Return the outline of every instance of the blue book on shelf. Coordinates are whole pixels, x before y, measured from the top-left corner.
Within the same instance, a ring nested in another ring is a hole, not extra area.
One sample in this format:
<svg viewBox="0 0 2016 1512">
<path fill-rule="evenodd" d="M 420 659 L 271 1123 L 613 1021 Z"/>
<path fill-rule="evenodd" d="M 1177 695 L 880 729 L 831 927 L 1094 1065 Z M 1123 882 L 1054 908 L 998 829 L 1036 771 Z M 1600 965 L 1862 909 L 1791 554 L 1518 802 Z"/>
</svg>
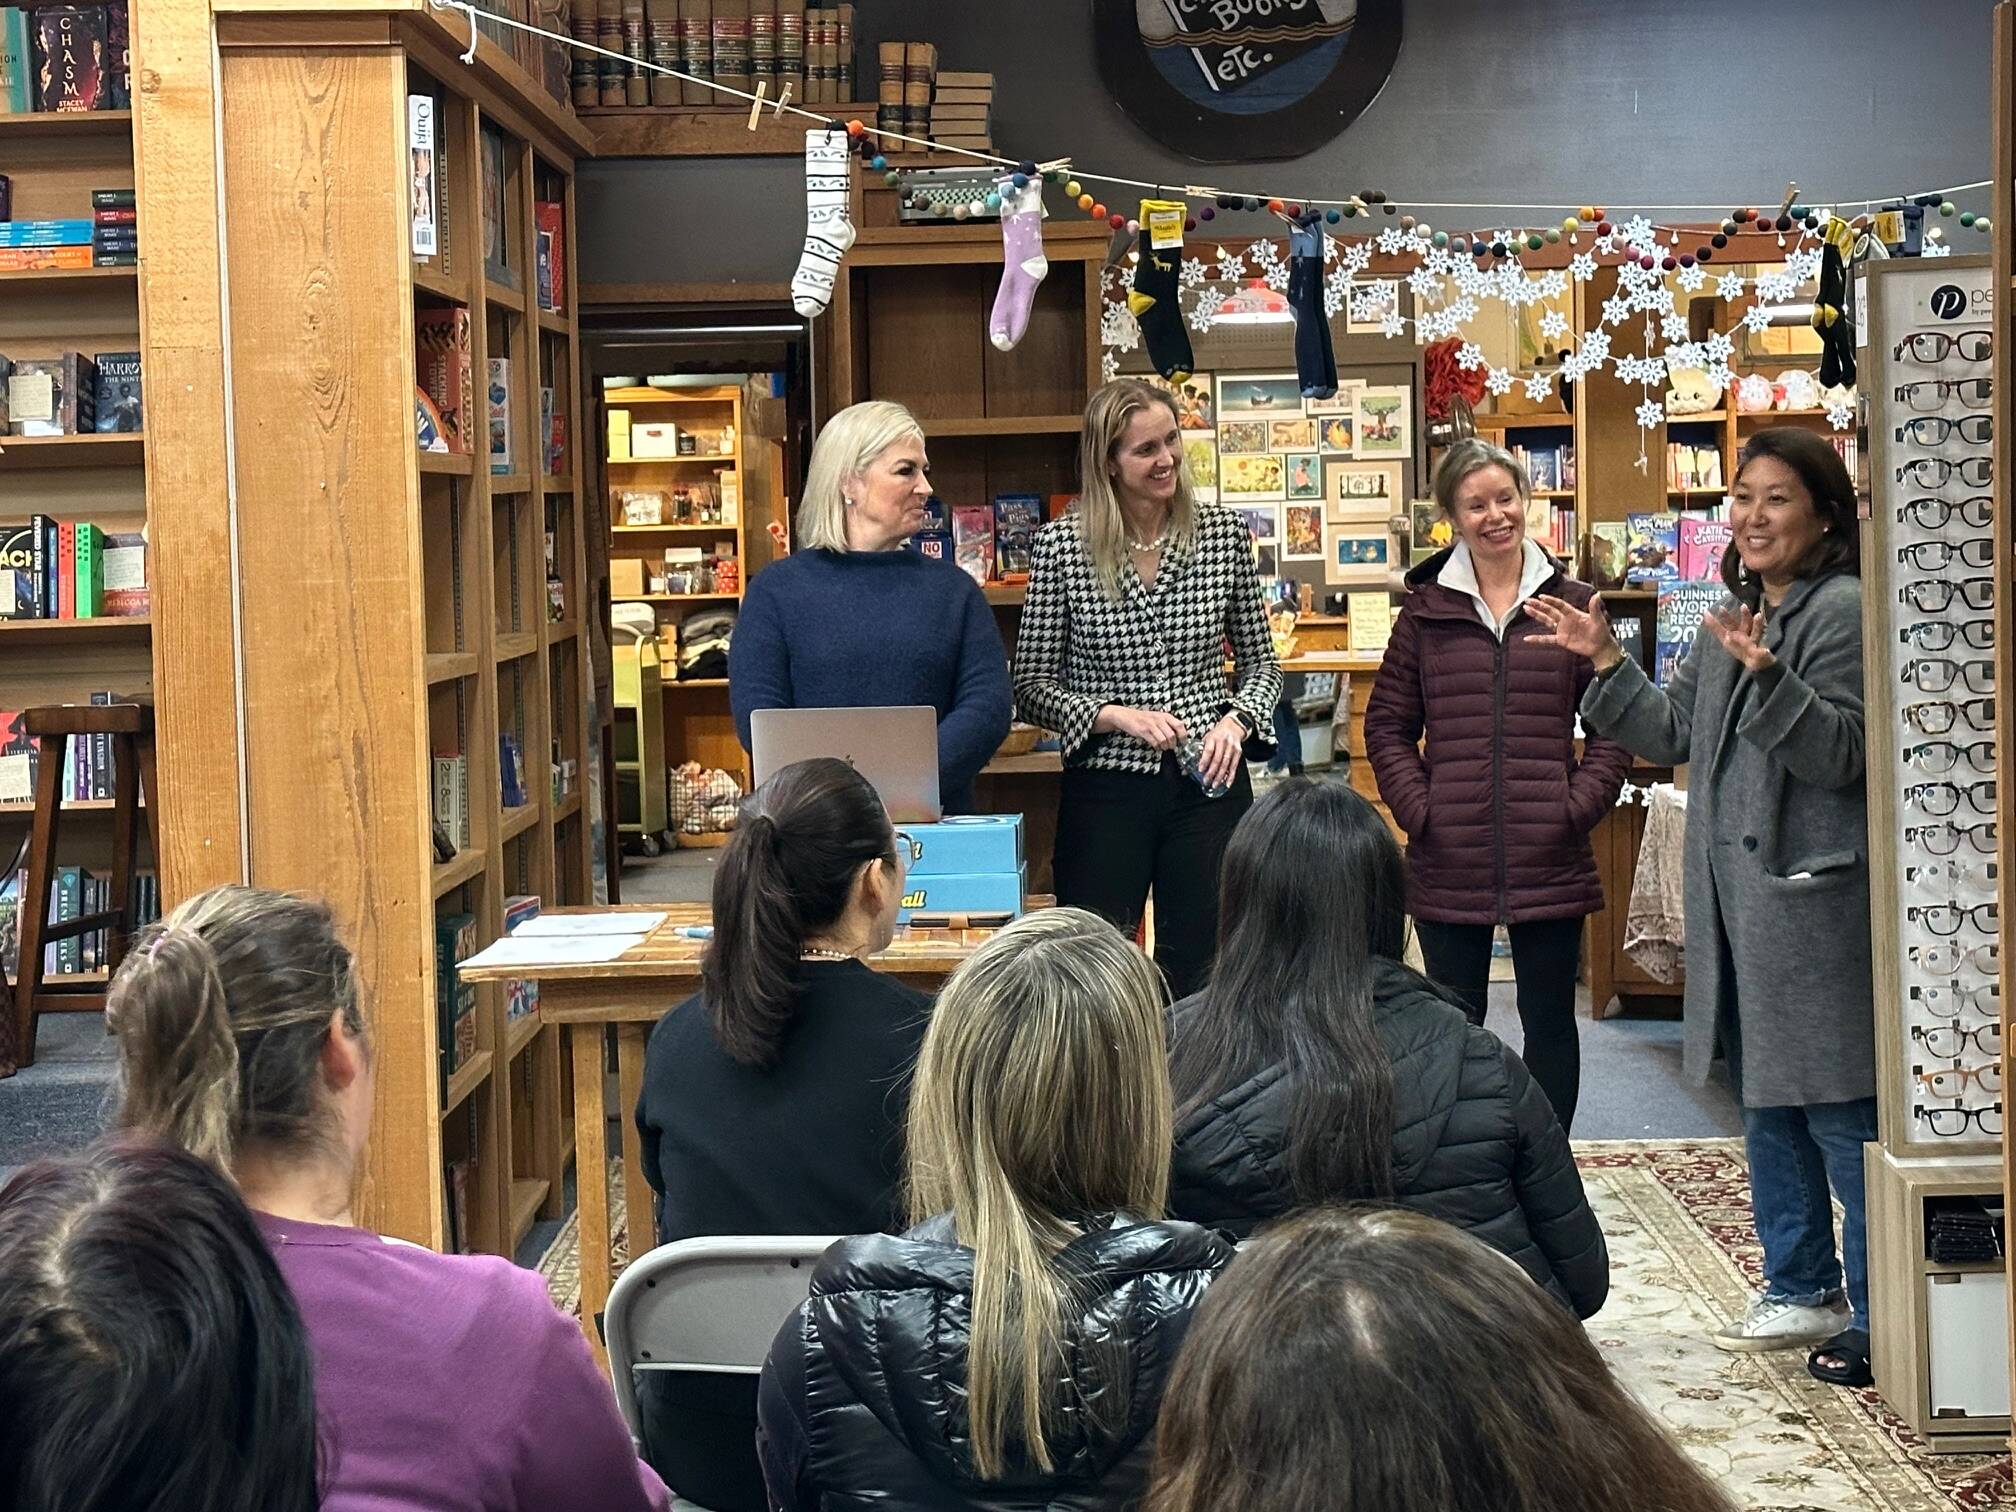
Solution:
<svg viewBox="0 0 2016 1512">
<path fill-rule="evenodd" d="M 46 247 L 90 244 L 93 236 L 93 222 L 87 219 L 79 220 L 35 220 L 0 222 L 0 248 Z"/>
</svg>

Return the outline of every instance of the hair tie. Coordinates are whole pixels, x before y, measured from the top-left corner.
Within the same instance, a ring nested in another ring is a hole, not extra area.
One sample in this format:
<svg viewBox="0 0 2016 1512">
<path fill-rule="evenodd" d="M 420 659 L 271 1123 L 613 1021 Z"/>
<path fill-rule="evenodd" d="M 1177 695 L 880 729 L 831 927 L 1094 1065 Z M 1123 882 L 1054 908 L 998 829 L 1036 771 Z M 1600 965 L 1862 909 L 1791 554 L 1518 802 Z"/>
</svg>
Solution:
<svg viewBox="0 0 2016 1512">
<path fill-rule="evenodd" d="M 149 942 L 144 955 L 150 964 L 154 963 L 157 959 L 159 950 L 169 937 L 170 929 L 164 928 Z"/>
</svg>

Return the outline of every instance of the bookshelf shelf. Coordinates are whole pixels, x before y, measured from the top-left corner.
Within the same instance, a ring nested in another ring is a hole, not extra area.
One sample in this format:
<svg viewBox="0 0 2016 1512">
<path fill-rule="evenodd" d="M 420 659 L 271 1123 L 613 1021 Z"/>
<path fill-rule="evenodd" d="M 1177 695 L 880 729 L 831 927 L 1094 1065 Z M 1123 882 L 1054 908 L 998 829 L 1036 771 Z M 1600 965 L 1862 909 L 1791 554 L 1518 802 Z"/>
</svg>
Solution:
<svg viewBox="0 0 2016 1512">
<path fill-rule="evenodd" d="M 1533 490 L 1532 497 L 1542 499 L 1574 499 L 1577 495 L 1577 489 L 1550 489 L 1548 490 Z"/>
<path fill-rule="evenodd" d="M 510 1195 L 512 1248 L 520 1243 L 533 1224 L 550 1189 L 550 1182 L 542 1178 L 519 1178 L 512 1182 Z"/>
<path fill-rule="evenodd" d="M 148 615 L 66 620 L 0 620 L 0 644 L 12 647 L 52 646 L 82 643 L 111 643 L 149 639 L 153 622 Z"/>
<path fill-rule="evenodd" d="M 79 284 L 101 284 L 110 291 L 137 292 L 137 268 L 133 266 L 70 269 L 56 268 L 0 272 L 0 288 L 11 290 L 32 290 L 38 287 L 57 288 Z"/>
<path fill-rule="evenodd" d="M 434 864 L 432 871 L 432 895 L 436 900 L 480 875 L 485 870 L 486 854 L 483 849 L 465 849 L 458 852 L 453 860 Z"/>
<path fill-rule="evenodd" d="M 64 802 L 61 806 L 64 813 L 112 811 L 116 805 L 112 800 L 73 800 Z M 0 814 L 14 814 L 31 815 L 35 810 L 35 804 L 31 802 L 0 802 Z"/>
<path fill-rule="evenodd" d="M 525 311 L 525 297 L 522 292 L 494 280 L 485 279 L 485 303 L 521 314 Z"/>
<path fill-rule="evenodd" d="M 533 632 L 501 633 L 496 637 L 496 660 L 500 664 L 531 656 L 539 649 L 540 638 L 534 631 Z"/>
<path fill-rule="evenodd" d="M 82 434 L 47 437 L 0 436 L 0 469 L 75 467 L 138 466 L 144 459 L 144 436 L 137 433 Z"/>
<path fill-rule="evenodd" d="M 529 474 L 518 472 L 504 474 L 491 473 L 488 480 L 491 496 L 524 494 L 531 491 L 531 479 Z"/>
<path fill-rule="evenodd" d="M 1762 421 L 1776 423 L 1794 419 L 1825 419 L 1827 412 L 1825 408 L 1802 408 L 1794 409 L 1737 412 L 1736 418 L 1740 422 Z"/>
<path fill-rule="evenodd" d="M 1024 604 L 1026 597 L 1027 585 L 1023 583 L 989 583 L 982 586 L 984 595 L 989 605 L 1004 606 L 1014 606 Z"/>
<path fill-rule="evenodd" d="M 1574 428 L 1574 416 L 1563 413 L 1543 413 L 1539 414 L 1486 414 L 1476 416 L 1476 423 L 1479 429 Z"/>
<path fill-rule="evenodd" d="M 565 796 L 555 808 L 553 818 L 556 825 L 577 815 L 581 810 L 582 802 L 579 790 Z"/>
<path fill-rule="evenodd" d="M 542 475 L 540 482 L 540 492 L 545 493 L 572 493 L 574 482 L 571 475 Z"/>
<path fill-rule="evenodd" d="M 412 279 L 416 291 L 423 292 L 435 298 L 453 303 L 466 304 L 469 297 L 466 279 L 452 277 L 429 265 L 415 262 L 412 268 Z"/>
<path fill-rule="evenodd" d="M 624 603 L 636 602 L 669 603 L 733 602 L 739 600 L 739 595 L 730 593 L 714 593 L 710 594 L 652 594 L 613 596 L 611 602 Z"/>
<path fill-rule="evenodd" d="M 1716 410 L 1707 412 L 1678 414 L 1667 413 L 1666 422 L 1668 426 L 1688 424 L 1724 424 L 1728 417 L 1728 412 L 1723 410 Z"/>
<path fill-rule="evenodd" d="M 457 1110 L 489 1076 L 493 1060 L 492 1051 L 480 1049 L 452 1074 L 442 1101 L 440 1113 L 443 1120 Z"/>
<path fill-rule="evenodd" d="M 430 687 L 445 683 L 476 676 L 480 665 L 477 652 L 431 653 L 426 660 L 426 680 Z"/>
<path fill-rule="evenodd" d="M 1034 751 L 1021 755 L 1004 757 L 997 755 L 982 768 L 982 775 L 999 775 L 1053 773 L 1062 772 L 1062 755 L 1055 751 Z"/>
<path fill-rule="evenodd" d="M 680 532 L 695 533 L 732 534 L 739 528 L 733 523 L 713 524 L 620 525 L 611 527 L 612 533 L 648 535 Z"/>
<path fill-rule="evenodd" d="M 473 458 L 467 454 L 444 452 L 420 451 L 416 453 L 418 470 L 422 474 L 446 475 L 467 477 L 473 474 Z"/>
<path fill-rule="evenodd" d="M 663 677 L 661 681 L 664 688 L 695 689 L 703 688 L 712 689 L 726 689 L 729 685 L 729 679 L 723 678 L 691 679 L 679 679 L 675 677 Z"/>
<path fill-rule="evenodd" d="M 736 455 L 731 452 L 706 452 L 654 458 L 607 458 L 604 463 L 611 467 L 644 467 L 670 465 L 717 464 L 724 463 L 732 465 L 736 462 Z"/>
<path fill-rule="evenodd" d="M 541 309 L 537 313 L 538 325 L 543 332 L 561 336 L 571 336 L 571 326 L 565 316 L 553 311 Z"/>
<path fill-rule="evenodd" d="M 955 438 L 1063 434 L 1077 434 L 1082 426 L 1083 416 L 1076 414 L 940 418 L 920 418 L 920 424 L 926 438 Z"/>
<path fill-rule="evenodd" d="M 0 115 L 0 140 L 24 138 L 31 141 L 46 141 L 63 137 L 108 136 L 130 138 L 132 130 L 132 113 L 126 109 L 81 112 L 35 112 Z"/>
<path fill-rule="evenodd" d="M 518 1056 L 538 1035 L 543 1024 L 537 1013 L 533 1012 L 507 1022 L 505 1038 L 505 1059 L 507 1064 Z"/>
<path fill-rule="evenodd" d="M 513 808 L 505 808 L 499 826 L 501 839 L 507 842 L 516 838 L 535 826 L 540 818 L 538 805 L 531 801 Z"/>
<path fill-rule="evenodd" d="M 565 621 L 563 622 L 549 622 L 544 630 L 546 643 L 550 647 L 577 638 L 579 634 L 579 621 Z"/>
</svg>

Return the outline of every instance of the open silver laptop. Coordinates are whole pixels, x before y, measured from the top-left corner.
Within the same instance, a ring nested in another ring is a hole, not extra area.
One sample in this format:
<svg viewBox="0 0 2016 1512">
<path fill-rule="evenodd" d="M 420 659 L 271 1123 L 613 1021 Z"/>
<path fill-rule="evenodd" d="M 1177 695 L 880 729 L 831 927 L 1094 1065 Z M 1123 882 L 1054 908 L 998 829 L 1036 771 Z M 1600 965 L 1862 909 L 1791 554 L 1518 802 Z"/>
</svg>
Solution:
<svg viewBox="0 0 2016 1512">
<path fill-rule="evenodd" d="M 784 766 L 815 757 L 836 757 L 854 766 L 875 787 L 894 822 L 934 822 L 942 817 L 938 762 L 936 710 L 929 706 L 840 708 L 760 709 L 751 714 L 751 750 L 754 780 L 759 786 Z"/>
</svg>

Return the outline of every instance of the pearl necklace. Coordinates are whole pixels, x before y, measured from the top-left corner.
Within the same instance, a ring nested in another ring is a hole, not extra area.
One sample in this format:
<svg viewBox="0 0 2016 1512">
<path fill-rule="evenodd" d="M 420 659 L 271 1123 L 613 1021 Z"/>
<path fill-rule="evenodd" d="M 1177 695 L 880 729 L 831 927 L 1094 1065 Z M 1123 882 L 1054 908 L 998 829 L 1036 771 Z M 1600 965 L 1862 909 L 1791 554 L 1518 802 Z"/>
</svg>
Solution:
<svg viewBox="0 0 2016 1512">
<path fill-rule="evenodd" d="M 1155 552 L 1161 550 L 1168 538 L 1168 533 L 1166 529 L 1149 542 L 1136 541 L 1130 537 L 1127 542 L 1131 550 L 1143 553 Z"/>
<path fill-rule="evenodd" d="M 854 953 L 823 948 L 810 947 L 801 949 L 800 960 L 821 960 L 844 961 L 855 959 Z"/>
</svg>

